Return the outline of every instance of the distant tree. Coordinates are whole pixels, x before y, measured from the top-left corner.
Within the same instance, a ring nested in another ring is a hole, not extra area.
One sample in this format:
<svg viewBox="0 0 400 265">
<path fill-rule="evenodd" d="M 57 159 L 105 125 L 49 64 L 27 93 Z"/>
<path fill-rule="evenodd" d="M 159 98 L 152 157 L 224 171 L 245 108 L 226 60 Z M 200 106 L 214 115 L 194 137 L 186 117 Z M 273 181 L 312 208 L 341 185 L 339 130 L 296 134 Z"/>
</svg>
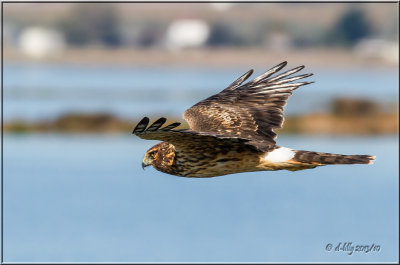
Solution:
<svg viewBox="0 0 400 265">
<path fill-rule="evenodd" d="M 119 21 L 114 9 L 110 6 L 102 4 L 94 5 L 77 4 L 75 8 L 72 9 L 71 13 L 68 17 L 63 19 L 59 25 L 60 30 L 64 32 L 67 42 L 74 45 L 84 45 L 95 42 L 100 42 L 107 46 L 115 46 L 120 44 L 121 40 L 119 32 Z"/>
<path fill-rule="evenodd" d="M 216 23 L 211 25 L 211 31 L 207 43 L 208 46 L 244 46 L 252 44 L 252 39 L 247 36 L 243 30 L 238 29 L 237 24 L 231 23 Z M 246 29 L 246 25 L 245 26 Z"/>
<path fill-rule="evenodd" d="M 207 41 L 207 45 L 214 46 L 226 46 L 233 45 L 235 41 L 236 37 L 232 29 L 232 28 L 228 26 L 230 25 L 219 23 L 212 25 L 210 35 Z"/>
<path fill-rule="evenodd" d="M 357 43 L 359 40 L 368 36 L 372 33 L 372 28 L 370 23 L 366 18 L 364 13 L 360 10 L 356 9 L 351 9 L 342 16 L 337 22 L 333 29 L 329 34 L 327 38 L 328 43 L 332 45 L 338 44 L 347 46 L 351 46 Z"/>
<path fill-rule="evenodd" d="M 140 34 L 137 38 L 137 45 L 138 45 L 143 48 L 148 48 L 153 46 L 160 42 L 161 37 L 162 35 L 160 32 L 159 27 L 156 26 L 158 25 L 152 25 L 150 22 L 149 24 L 141 29 Z"/>
<path fill-rule="evenodd" d="M 339 116 L 369 116 L 374 115 L 382 111 L 380 107 L 379 104 L 371 100 L 365 99 L 338 98 L 332 102 L 331 109 L 333 114 Z"/>
</svg>

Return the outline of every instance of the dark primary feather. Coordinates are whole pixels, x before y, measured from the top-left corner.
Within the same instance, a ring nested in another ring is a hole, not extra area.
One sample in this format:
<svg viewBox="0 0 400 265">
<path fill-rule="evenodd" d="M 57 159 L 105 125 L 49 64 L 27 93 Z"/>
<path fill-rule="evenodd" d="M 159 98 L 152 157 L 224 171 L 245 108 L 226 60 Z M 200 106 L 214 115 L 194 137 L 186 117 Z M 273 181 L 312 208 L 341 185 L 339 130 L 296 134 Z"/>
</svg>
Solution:
<svg viewBox="0 0 400 265">
<path fill-rule="evenodd" d="M 166 118 L 162 117 L 163 118 L 160 118 L 156 121 L 149 127 L 145 130 L 150 132 L 152 131 L 156 131 L 166 122 Z"/>
<path fill-rule="evenodd" d="M 146 129 L 149 122 L 150 121 L 148 117 L 144 117 L 136 126 L 133 131 L 133 135 L 134 134 L 142 133 Z"/>
<path fill-rule="evenodd" d="M 177 127 L 181 124 L 180 122 L 177 122 L 173 123 L 161 129 L 164 131 L 167 131 L 173 129 Z"/>
<path fill-rule="evenodd" d="M 253 69 L 250 70 L 246 73 L 240 77 L 227 87 L 225 90 L 232 90 L 236 88 L 240 85 L 247 79 L 252 75 L 253 71 Z"/>
<path fill-rule="evenodd" d="M 160 118 L 156 121 L 149 127 L 147 127 L 149 123 L 150 119 L 148 117 L 144 117 L 137 125 L 133 131 L 132 133 L 138 135 L 145 132 L 152 132 L 156 131 L 166 122 L 166 118 L 162 117 Z M 161 130 L 166 131 L 168 131 L 179 126 L 181 124 L 180 122 L 176 122 L 171 124 L 170 124 L 161 129 Z"/>
<path fill-rule="evenodd" d="M 281 128 L 284 120 L 283 115 L 283 109 L 286 104 L 286 101 L 295 89 L 303 85 L 309 84 L 313 82 L 305 82 L 291 83 L 294 81 L 311 76 L 312 74 L 306 74 L 290 77 L 304 68 L 304 66 L 296 67 L 279 75 L 273 76 L 286 66 L 287 62 L 282 62 L 248 83 L 241 85 L 251 74 L 252 69 L 238 79 L 221 92 L 201 101 L 185 111 L 184 118 L 189 124 L 192 131 L 196 131 L 216 135 L 227 137 L 236 137 L 249 140 L 249 143 L 253 145 L 261 151 L 269 151 L 275 144 L 276 133 L 272 129 Z"/>
<path fill-rule="evenodd" d="M 254 85 L 264 80 L 269 77 L 283 68 L 287 65 L 287 62 L 285 61 L 275 66 L 263 74 L 259 76 L 250 82 L 246 84 L 250 86 L 253 85 Z"/>
<path fill-rule="evenodd" d="M 161 126 L 165 123 L 166 119 L 162 117 L 149 126 L 149 117 L 144 117 L 138 124 L 132 133 L 143 139 L 152 140 L 161 140 L 173 144 L 177 150 L 184 149 L 188 151 L 193 148 L 196 148 L 201 145 L 206 150 L 211 150 L 223 146 L 227 148 L 231 147 L 234 145 L 243 145 L 253 150 L 257 150 L 252 145 L 248 145 L 249 140 L 236 137 L 227 137 L 223 135 L 215 135 L 186 129 L 176 130 L 172 129 L 180 125 L 180 123 L 176 122 L 161 128 Z"/>
</svg>

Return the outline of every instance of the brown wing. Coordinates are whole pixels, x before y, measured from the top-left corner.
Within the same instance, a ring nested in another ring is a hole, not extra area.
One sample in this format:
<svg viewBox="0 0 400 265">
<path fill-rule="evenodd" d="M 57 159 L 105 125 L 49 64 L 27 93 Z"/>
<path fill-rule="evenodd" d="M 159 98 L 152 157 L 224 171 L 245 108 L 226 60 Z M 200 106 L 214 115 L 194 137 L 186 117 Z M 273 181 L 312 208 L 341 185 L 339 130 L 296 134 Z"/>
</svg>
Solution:
<svg viewBox="0 0 400 265">
<path fill-rule="evenodd" d="M 251 70 L 238 79 L 221 92 L 201 101 L 185 111 L 183 117 L 189 123 L 191 130 L 205 133 L 218 135 L 226 137 L 239 137 L 243 139 L 248 139 L 250 144 L 254 145 L 258 149 L 262 151 L 268 151 L 275 143 L 276 133 L 272 130 L 276 128 L 281 128 L 284 120 L 283 115 L 283 109 L 289 97 L 294 89 L 313 82 L 305 82 L 293 83 L 291 82 L 313 75 L 310 73 L 287 78 L 292 74 L 296 73 L 304 68 L 304 66 L 300 66 L 276 76 L 272 76 L 286 66 L 287 62 L 283 62 L 269 70 L 265 73 L 244 85 L 240 85 L 252 74 L 253 70 Z"/>
<path fill-rule="evenodd" d="M 160 118 L 149 126 L 149 117 L 144 117 L 137 125 L 133 131 L 133 133 L 143 139 L 152 140 L 158 140 L 165 141 L 174 145 L 178 149 L 185 149 L 198 148 L 198 145 L 207 146 L 211 147 L 215 149 L 217 146 L 222 147 L 228 147 L 234 144 L 238 144 L 246 146 L 253 150 L 257 150 L 256 148 L 248 144 L 249 140 L 236 137 L 228 137 L 221 135 L 215 135 L 189 130 L 173 130 L 181 124 L 176 122 L 161 128 L 166 121 L 166 118 Z"/>
</svg>

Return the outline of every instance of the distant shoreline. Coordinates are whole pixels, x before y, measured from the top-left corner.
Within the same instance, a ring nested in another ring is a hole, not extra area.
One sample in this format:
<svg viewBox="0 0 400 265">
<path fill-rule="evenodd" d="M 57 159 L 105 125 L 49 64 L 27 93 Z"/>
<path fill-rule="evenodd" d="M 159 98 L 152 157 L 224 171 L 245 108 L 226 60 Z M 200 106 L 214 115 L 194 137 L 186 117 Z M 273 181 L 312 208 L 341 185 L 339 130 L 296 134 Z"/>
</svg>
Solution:
<svg viewBox="0 0 400 265">
<path fill-rule="evenodd" d="M 350 50 L 342 49 L 310 49 L 274 51 L 258 48 L 231 48 L 197 49 L 190 49 L 178 51 L 171 51 L 164 49 L 133 49 L 129 48 L 111 49 L 105 49 L 98 47 L 90 47 L 83 49 L 68 49 L 61 53 L 52 55 L 40 60 L 28 57 L 17 50 L 9 47 L 5 47 L 4 52 L 4 61 L 41 63 L 45 62 L 54 63 L 63 63 L 85 65 L 126 65 L 167 67 L 173 65 L 218 67 L 233 67 L 237 66 L 250 67 L 265 67 L 287 60 L 291 66 L 300 65 L 305 65 L 309 67 L 340 68 L 344 69 L 353 68 L 384 68 L 397 69 L 398 63 L 390 63 L 378 58 L 371 58 L 363 57 Z"/>
<path fill-rule="evenodd" d="M 391 135 L 398 134 L 398 117 L 397 113 L 379 113 L 361 117 L 352 115 L 345 116 L 330 114 L 314 113 L 300 116 L 289 116 L 285 118 L 284 127 L 276 132 L 283 134 L 340 135 Z M 97 114 L 68 114 L 60 117 L 52 121 L 46 121 L 30 123 L 25 121 L 15 121 L 4 123 L 4 131 L 11 133 L 54 132 L 65 133 L 108 133 L 131 132 L 139 120 L 127 120 L 119 118 L 110 114 L 99 113 Z M 167 117 L 169 122 L 182 121 L 181 130 L 189 127 L 180 117 Z"/>
</svg>

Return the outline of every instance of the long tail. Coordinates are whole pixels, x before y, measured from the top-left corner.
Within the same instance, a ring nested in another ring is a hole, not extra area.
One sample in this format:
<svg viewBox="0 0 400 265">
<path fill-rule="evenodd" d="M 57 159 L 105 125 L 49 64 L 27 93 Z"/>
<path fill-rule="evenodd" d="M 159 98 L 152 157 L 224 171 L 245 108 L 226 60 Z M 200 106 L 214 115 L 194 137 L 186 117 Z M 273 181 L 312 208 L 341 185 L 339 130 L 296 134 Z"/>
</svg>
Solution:
<svg viewBox="0 0 400 265">
<path fill-rule="evenodd" d="M 296 163 L 315 165 L 324 165 L 345 164 L 373 164 L 374 160 L 375 160 L 375 156 L 367 155 L 345 155 L 328 153 L 316 152 L 299 150 L 294 152 L 296 153 L 291 160 Z"/>
<path fill-rule="evenodd" d="M 318 166 L 341 164 L 371 164 L 375 161 L 375 156 L 367 155 L 346 155 L 327 153 L 298 150 L 294 150 L 289 148 L 276 146 L 278 147 L 272 151 L 262 154 L 261 161 L 258 167 L 264 170 L 277 170 L 284 169 L 294 171 L 314 168 Z"/>
</svg>

